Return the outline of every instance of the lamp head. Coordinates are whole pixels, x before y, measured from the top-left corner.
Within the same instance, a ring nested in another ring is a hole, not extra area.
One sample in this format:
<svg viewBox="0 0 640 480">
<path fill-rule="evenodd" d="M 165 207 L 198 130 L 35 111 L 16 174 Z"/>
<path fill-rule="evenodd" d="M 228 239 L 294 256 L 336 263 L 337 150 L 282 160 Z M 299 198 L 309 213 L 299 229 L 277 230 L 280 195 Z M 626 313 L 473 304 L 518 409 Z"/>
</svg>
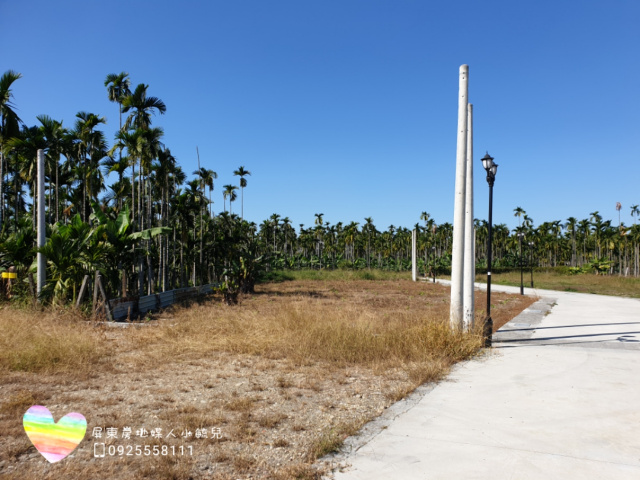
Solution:
<svg viewBox="0 0 640 480">
<path fill-rule="evenodd" d="M 493 166 L 494 165 L 493 161 L 494 159 L 487 152 L 486 154 L 481 160 L 486 171 L 489 172 Z"/>
</svg>

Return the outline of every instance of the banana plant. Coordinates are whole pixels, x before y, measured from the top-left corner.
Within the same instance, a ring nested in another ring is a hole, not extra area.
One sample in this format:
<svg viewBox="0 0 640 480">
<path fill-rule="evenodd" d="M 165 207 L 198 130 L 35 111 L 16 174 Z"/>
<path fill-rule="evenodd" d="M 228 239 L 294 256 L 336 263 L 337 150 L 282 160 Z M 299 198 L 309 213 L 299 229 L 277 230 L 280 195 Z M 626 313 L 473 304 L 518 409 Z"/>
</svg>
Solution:
<svg viewBox="0 0 640 480">
<path fill-rule="evenodd" d="M 114 254 L 110 268 L 105 270 L 106 275 L 112 291 L 117 290 L 119 271 L 123 276 L 135 260 L 135 250 L 137 247 L 140 254 L 147 254 L 143 240 L 151 240 L 160 235 L 171 232 L 170 227 L 156 227 L 137 232 L 131 232 L 130 210 L 127 204 L 114 219 L 105 214 L 97 203 L 92 203 L 93 212 L 91 219 L 97 222 L 96 236 L 109 243 L 114 248 Z M 127 281 L 125 277 L 123 283 Z"/>
<path fill-rule="evenodd" d="M 114 247 L 109 243 L 104 241 L 96 234 L 98 230 L 81 220 L 80 214 L 76 214 L 68 225 L 58 223 L 54 224 L 45 245 L 37 250 L 45 255 L 47 263 L 47 279 L 46 284 L 41 293 L 41 298 L 63 304 L 70 299 L 75 302 L 78 291 L 85 274 L 91 274 L 98 270 L 107 271 L 114 254 Z"/>
</svg>

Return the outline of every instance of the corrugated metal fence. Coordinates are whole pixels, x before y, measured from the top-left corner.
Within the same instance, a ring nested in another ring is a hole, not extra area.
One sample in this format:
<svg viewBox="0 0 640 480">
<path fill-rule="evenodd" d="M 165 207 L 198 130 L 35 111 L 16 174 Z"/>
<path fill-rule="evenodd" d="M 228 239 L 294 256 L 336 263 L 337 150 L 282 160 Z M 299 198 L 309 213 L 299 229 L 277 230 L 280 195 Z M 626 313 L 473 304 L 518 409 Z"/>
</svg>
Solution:
<svg viewBox="0 0 640 480">
<path fill-rule="evenodd" d="M 208 284 L 203 286 L 183 288 L 146 296 L 131 298 L 132 297 L 125 298 L 113 299 L 109 301 L 109 306 L 114 320 L 123 320 L 129 318 L 133 318 L 151 311 L 167 307 L 177 302 L 203 295 L 212 293 L 217 284 Z"/>
</svg>

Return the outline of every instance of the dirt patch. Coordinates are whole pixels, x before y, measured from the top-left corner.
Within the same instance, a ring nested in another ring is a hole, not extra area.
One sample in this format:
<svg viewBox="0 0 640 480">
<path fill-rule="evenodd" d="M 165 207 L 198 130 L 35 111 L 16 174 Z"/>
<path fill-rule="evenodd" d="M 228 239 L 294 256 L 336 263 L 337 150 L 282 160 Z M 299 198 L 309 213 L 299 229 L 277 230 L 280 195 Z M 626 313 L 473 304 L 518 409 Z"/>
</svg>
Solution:
<svg viewBox="0 0 640 480">
<path fill-rule="evenodd" d="M 62 368 L 44 368 L 35 362 L 35 371 L 22 371 L 5 363 L 0 379 L 0 474 L 5 478 L 150 478 L 157 479 L 316 478 L 329 467 L 315 459 L 338 449 L 344 439 L 423 382 L 440 380 L 452 364 L 469 355 L 463 344 L 436 325 L 429 335 L 441 335 L 436 343 L 417 336 L 431 323 L 448 318 L 448 287 L 402 281 L 293 281 L 259 286 L 256 294 L 244 297 L 238 307 L 223 307 L 218 299 L 162 313 L 145 325 L 122 328 L 73 324 L 73 329 L 94 342 L 97 358 L 85 357 L 75 366 L 72 358 L 66 359 Z M 87 417 L 87 435 L 72 457 L 51 465 L 33 447 L 22 429 L 22 415 L 33 404 L 47 405 L 56 420 L 73 410 Z M 530 298 L 496 293 L 492 295 L 492 315 L 496 324 L 505 323 L 531 303 Z M 12 322 L 36 323 L 34 313 L 13 314 Z M 332 329 L 317 329 L 312 336 L 304 333 L 320 324 L 335 324 Z M 482 294 L 477 297 L 478 319 L 482 318 Z M 374 348 L 376 355 L 348 350 Z M 22 338 L 17 331 L 11 339 L 14 345 Z M 94 457 L 95 447 L 100 455 L 103 443 L 105 457 Z M 407 345 L 407 338 L 416 338 L 417 345 Z M 61 326 L 58 335 L 66 335 Z"/>
</svg>

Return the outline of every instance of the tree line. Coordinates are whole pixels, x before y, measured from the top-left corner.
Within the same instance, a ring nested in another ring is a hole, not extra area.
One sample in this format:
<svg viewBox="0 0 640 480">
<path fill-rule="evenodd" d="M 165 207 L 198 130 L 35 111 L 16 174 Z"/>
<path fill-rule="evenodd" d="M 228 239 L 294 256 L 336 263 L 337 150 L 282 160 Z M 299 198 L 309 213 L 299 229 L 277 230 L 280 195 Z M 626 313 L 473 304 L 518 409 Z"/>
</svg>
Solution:
<svg viewBox="0 0 640 480">
<path fill-rule="evenodd" d="M 332 224 L 317 212 L 309 225 L 293 226 L 289 218 L 274 214 L 259 224 L 244 220 L 243 195 L 250 172 L 243 165 L 233 172 L 239 184 L 222 186 L 223 212 L 214 213 L 212 195 L 218 173 L 199 164 L 190 180 L 163 141 L 164 129 L 153 126 L 154 115 L 165 115 L 167 107 L 160 98 L 149 95 L 149 86 L 142 83 L 133 88 L 128 73 L 110 74 L 105 79 L 106 96 L 118 107 L 119 125 L 110 146 L 102 127 L 107 121 L 97 113 L 78 112 L 71 127 L 46 115 L 37 116 L 38 125 L 28 126 L 17 115 L 11 87 L 22 75 L 9 70 L 0 77 L 0 271 L 14 266 L 26 292 L 37 251 L 35 247 L 37 150 L 45 150 L 45 199 L 47 243 L 41 250 L 47 257 L 47 283 L 42 297 L 62 303 L 74 300 L 83 277 L 100 269 L 110 296 L 144 295 L 191 285 L 218 283 L 229 303 L 233 303 L 239 291 L 251 291 L 260 272 L 277 269 L 334 268 L 409 270 L 411 265 L 411 229 L 393 226 L 379 230 L 370 216 L 359 222 Z M 493 225 L 493 267 L 515 268 L 520 263 L 564 267 L 580 271 L 639 276 L 640 227 L 605 220 L 595 211 L 589 219 L 545 222 L 536 227 L 520 206 L 514 210 L 520 224 L 511 232 L 505 224 Z M 446 272 L 450 262 L 453 227 L 448 223 L 437 224 L 426 211 L 414 227 L 418 230 L 419 267 L 424 272 Z M 487 221 L 475 219 L 477 268 L 486 267 L 488 236 Z M 233 212 L 240 193 L 240 213 Z M 632 206 L 632 217 L 639 215 L 638 205 Z M 115 174 L 117 178 L 108 185 L 107 175 Z"/>
</svg>

